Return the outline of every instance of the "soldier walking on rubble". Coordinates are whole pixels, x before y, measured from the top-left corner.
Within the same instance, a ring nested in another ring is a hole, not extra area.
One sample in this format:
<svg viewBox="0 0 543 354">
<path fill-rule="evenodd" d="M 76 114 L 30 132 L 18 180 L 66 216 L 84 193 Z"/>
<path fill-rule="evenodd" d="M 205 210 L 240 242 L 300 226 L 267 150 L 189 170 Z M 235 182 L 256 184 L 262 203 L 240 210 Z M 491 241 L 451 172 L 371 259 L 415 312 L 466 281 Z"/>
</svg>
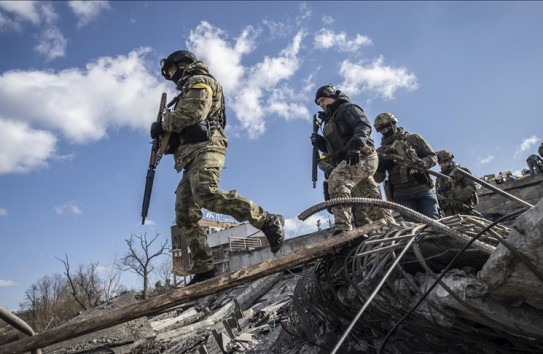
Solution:
<svg viewBox="0 0 543 354">
<path fill-rule="evenodd" d="M 375 129 L 382 134 L 381 146 L 377 150 L 379 157 L 379 165 L 374 176 L 377 183 L 383 182 L 387 176 L 386 186 L 393 201 L 434 219 L 439 219 L 438 204 L 436 195 L 433 189 L 433 181 L 428 173 L 419 170 L 427 170 L 436 164 L 437 159 L 436 154 L 426 140 L 418 134 L 411 134 L 402 127 L 397 127 L 398 120 L 392 113 L 384 112 L 376 116 L 374 123 Z M 410 161 L 422 168 L 420 169 L 411 168 L 397 159 L 389 159 L 384 156 L 388 154 L 393 154 Z M 410 217 L 403 217 L 410 222 Z"/>
<path fill-rule="evenodd" d="M 537 154 L 533 154 L 528 157 L 526 161 L 527 163 L 530 175 L 532 176 L 538 173 L 543 173 L 543 159 Z M 540 149 L 541 151 L 541 146 Z"/>
<path fill-rule="evenodd" d="M 373 175 L 377 167 L 378 159 L 371 134 L 371 126 L 361 107 L 352 103 L 349 97 L 331 85 L 326 85 L 319 88 L 316 93 L 315 102 L 323 111 L 319 113 L 319 117 L 323 124 L 323 136 L 316 133 L 311 134 L 311 143 L 325 153 L 327 157 L 319 161 L 319 167 L 328 175 L 328 191 L 330 199 L 354 197 L 363 197 L 381 199 L 378 187 L 373 179 Z M 354 208 L 356 226 L 359 227 L 365 224 L 382 219 L 390 223 L 395 222 L 387 209 L 366 206 L 361 208 Z M 335 226 L 334 235 L 352 229 L 352 216 L 353 212 L 349 206 L 339 206 L 331 208 L 335 218 Z"/>
<path fill-rule="evenodd" d="M 188 286 L 215 276 L 212 255 L 205 232 L 199 227 L 198 221 L 202 218 L 201 207 L 211 211 L 231 216 L 238 221 L 247 221 L 254 227 L 262 230 L 268 240 L 273 253 L 278 252 L 282 245 L 284 237 L 283 232 L 284 216 L 269 213 L 252 201 L 241 196 L 235 191 L 224 191 L 219 188 L 220 174 L 224 164 L 227 145 L 227 139 L 224 129 L 226 121 L 223 91 L 221 85 L 209 74 L 208 67 L 187 50 L 180 50 L 173 53 L 161 61 L 161 73 L 166 79 L 174 82 L 180 93 L 176 98 L 175 109 L 166 113 L 162 123 L 154 122 L 151 128 L 151 135 L 153 139 L 167 132 L 172 132 L 179 145 L 174 151 L 175 169 L 184 173 L 176 191 L 175 212 L 177 225 L 186 239 L 192 253 L 193 261 L 192 273 L 195 274 Z"/>
<path fill-rule="evenodd" d="M 480 216 L 482 215 L 475 209 L 475 205 L 479 202 L 476 192 L 477 188 L 476 184 L 473 180 L 466 177 L 457 171 L 458 168 L 471 174 L 470 170 L 457 164 L 454 160 L 454 156 L 452 152 L 448 150 L 442 150 L 437 152 L 438 163 L 441 168 L 442 173 L 452 178 L 448 180 L 439 178 L 436 179 L 436 193 L 440 208 L 444 216 L 449 216 L 457 214 L 462 214 Z"/>
</svg>

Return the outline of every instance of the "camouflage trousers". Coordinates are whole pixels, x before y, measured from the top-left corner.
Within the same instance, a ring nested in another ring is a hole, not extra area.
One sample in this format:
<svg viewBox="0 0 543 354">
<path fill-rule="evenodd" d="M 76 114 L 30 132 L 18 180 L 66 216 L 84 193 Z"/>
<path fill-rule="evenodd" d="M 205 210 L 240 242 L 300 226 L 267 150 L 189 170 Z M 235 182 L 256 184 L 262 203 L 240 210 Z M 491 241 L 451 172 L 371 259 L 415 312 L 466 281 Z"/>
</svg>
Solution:
<svg viewBox="0 0 543 354">
<path fill-rule="evenodd" d="M 193 262 L 192 273 L 196 274 L 205 272 L 213 269 L 212 253 L 208 243 L 206 234 L 197 223 L 202 217 L 201 207 L 214 212 L 231 216 L 238 221 L 247 221 L 253 226 L 260 229 L 264 222 L 267 213 L 258 205 L 252 201 L 241 196 L 234 190 L 230 191 L 224 191 L 219 188 L 220 176 L 225 157 L 223 154 L 206 152 L 195 157 L 185 169 L 181 180 L 176 191 L 176 200 L 175 204 L 176 222 L 187 242 L 190 248 Z"/>
<path fill-rule="evenodd" d="M 361 159 L 360 163 L 352 166 L 343 161 L 338 164 L 330 174 L 328 184 L 330 199 L 339 198 L 360 197 L 369 198 L 382 199 L 377 185 L 373 178 L 378 165 L 378 158 L 377 153 L 373 153 Z M 376 220 L 384 218 L 388 221 L 394 221 L 388 210 L 372 205 L 361 205 L 353 208 L 346 206 L 340 206 L 332 208 L 335 219 L 335 226 L 336 230 L 348 231 L 352 229 L 352 217 L 354 208 L 355 221 L 358 227 Z"/>
</svg>

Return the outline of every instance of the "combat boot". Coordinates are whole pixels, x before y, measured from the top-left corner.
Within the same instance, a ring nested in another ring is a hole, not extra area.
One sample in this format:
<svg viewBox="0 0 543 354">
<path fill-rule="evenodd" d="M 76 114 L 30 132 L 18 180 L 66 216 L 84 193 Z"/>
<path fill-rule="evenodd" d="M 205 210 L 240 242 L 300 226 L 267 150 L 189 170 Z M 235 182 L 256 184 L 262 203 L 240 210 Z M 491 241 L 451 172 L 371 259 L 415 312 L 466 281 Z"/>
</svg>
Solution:
<svg viewBox="0 0 543 354">
<path fill-rule="evenodd" d="M 282 215 L 272 214 L 267 213 L 264 224 L 261 229 L 268 241 L 270 245 L 270 250 L 274 253 L 278 252 L 282 246 L 284 238 L 283 225 L 284 227 L 284 218 Z"/>
<path fill-rule="evenodd" d="M 203 273 L 195 274 L 191 280 L 186 286 L 189 286 L 203 281 L 214 277 L 216 273 L 215 270 L 216 269 L 212 269 L 208 271 Z"/>
</svg>

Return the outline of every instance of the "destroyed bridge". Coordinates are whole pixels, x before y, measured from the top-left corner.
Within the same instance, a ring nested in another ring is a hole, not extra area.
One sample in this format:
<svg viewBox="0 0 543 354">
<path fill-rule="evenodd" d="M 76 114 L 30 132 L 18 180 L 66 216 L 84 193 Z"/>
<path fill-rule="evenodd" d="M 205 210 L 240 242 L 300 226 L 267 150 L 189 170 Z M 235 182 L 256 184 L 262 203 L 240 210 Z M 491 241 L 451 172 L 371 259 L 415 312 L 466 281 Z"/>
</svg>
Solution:
<svg viewBox="0 0 543 354">
<path fill-rule="evenodd" d="M 23 334 L 0 343 L 0 353 L 290 353 L 543 353 L 543 176 L 537 175 L 499 186 L 503 193 L 483 188 L 479 193 L 481 201 L 477 209 L 486 217 L 459 215 L 433 220 L 391 202 L 364 198 L 328 201 L 310 208 L 299 215 L 300 220 L 336 204 L 369 204 L 394 210 L 398 222 L 393 225 L 377 222 L 332 237 L 329 229 L 286 240 L 284 246 L 274 257 L 267 247 L 258 247 L 229 254 L 229 269 L 216 277 L 189 287 L 176 288 L 152 298 L 138 301 L 129 293 L 80 315 L 64 325 L 38 334 L 8 311 L 2 310 L 0 316 Z M 417 222 L 402 221 L 405 214 Z"/>
</svg>

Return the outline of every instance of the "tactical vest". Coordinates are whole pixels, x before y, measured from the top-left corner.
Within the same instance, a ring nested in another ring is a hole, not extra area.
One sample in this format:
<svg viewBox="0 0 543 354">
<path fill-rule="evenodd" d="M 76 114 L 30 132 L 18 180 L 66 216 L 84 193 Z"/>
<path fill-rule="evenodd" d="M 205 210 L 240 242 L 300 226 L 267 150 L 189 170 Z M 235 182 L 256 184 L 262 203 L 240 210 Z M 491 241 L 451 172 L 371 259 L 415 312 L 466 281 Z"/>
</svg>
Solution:
<svg viewBox="0 0 543 354">
<path fill-rule="evenodd" d="M 337 122 L 340 117 L 340 112 L 349 107 L 354 106 L 362 110 L 359 106 L 353 103 L 346 103 L 339 107 L 325 124 L 323 128 L 323 134 L 326 140 L 330 154 L 329 157 L 335 165 L 343 160 L 346 151 L 352 138 L 352 131 L 348 133 L 340 130 Z"/>
<path fill-rule="evenodd" d="M 433 186 L 432 179 L 425 174 L 422 173 L 410 174 L 410 168 L 403 164 L 399 163 L 395 163 L 392 167 L 389 174 L 389 180 L 392 185 L 397 187 L 401 185 L 403 189 L 423 184 L 428 184 L 429 188 Z M 410 145 L 406 138 L 396 140 L 387 148 L 387 152 L 393 153 L 414 161 L 418 158 L 416 151 Z"/>
<path fill-rule="evenodd" d="M 462 200 L 458 199 L 455 195 L 455 187 L 458 185 L 465 187 L 462 182 L 465 177 L 461 174 L 456 171 L 457 168 L 470 173 L 470 171 L 458 165 L 457 164 L 453 170 L 447 173 L 441 171 L 452 178 L 448 179 L 439 179 L 438 192 L 447 198 L 463 203 L 470 205 L 478 205 L 478 196 L 474 192 L 468 200 Z"/>
</svg>

